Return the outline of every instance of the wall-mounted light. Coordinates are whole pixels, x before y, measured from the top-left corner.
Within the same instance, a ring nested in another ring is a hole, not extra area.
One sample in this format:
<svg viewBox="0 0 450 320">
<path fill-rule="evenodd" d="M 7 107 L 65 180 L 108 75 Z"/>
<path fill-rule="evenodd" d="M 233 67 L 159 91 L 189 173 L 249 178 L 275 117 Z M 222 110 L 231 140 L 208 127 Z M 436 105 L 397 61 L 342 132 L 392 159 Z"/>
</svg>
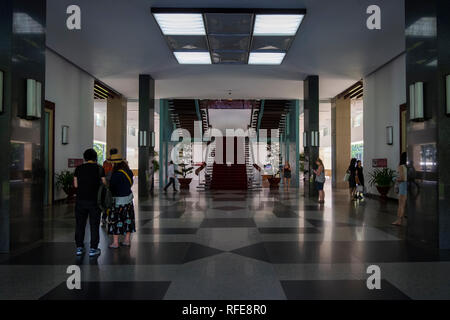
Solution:
<svg viewBox="0 0 450 320">
<path fill-rule="evenodd" d="M 389 145 L 393 145 L 393 127 L 391 126 L 387 126 L 386 129 L 386 144 Z"/>
<path fill-rule="evenodd" d="M 142 147 L 147 147 L 147 131 L 140 131 L 139 134 L 139 146 Z"/>
<path fill-rule="evenodd" d="M 42 84 L 34 79 L 27 79 L 27 103 L 26 114 L 27 118 L 34 118 L 36 119 L 41 118 L 42 102 Z"/>
<path fill-rule="evenodd" d="M 307 141 L 307 132 L 303 132 L 303 147 L 307 147 L 308 146 Z"/>
<path fill-rule="evenodd" d="M 150 132 L 150 138 L 151 136 L 150 140 L 151 144 L 150 147 L 154 148 L 155 146 L 155 132 Z"/>
<path fill-rule="evenodd" d="M 69 132 L 69 126 L 65 125 L 62 126 L 61 138 L 61 142 L 63 145 L 67 145 L 69 142 L 68 138 Z"/>
<path fill-rule="evenodd" d="M 319 147 L 319 131 L 311 131 L 311 146 L 314 147 Z"/>
<path fill-rule="evenodd" d="M 0 70 L 0 113 L 4 112 L 3 111 L 3 71 Z"/>
<path fill-rule="evenodd" d="M 423 120 L 424 118 L 424 83 L 422 82 L 417 82 L 415 83 L 410 85 L 409 87 L 410 109 L 410 120 Z"/>
<path fill-rule="evenodd" d="M 450 75 L 447 75 L 446 78 L 446 114 L 449 115 L 450 115 Z"/>
</svg>

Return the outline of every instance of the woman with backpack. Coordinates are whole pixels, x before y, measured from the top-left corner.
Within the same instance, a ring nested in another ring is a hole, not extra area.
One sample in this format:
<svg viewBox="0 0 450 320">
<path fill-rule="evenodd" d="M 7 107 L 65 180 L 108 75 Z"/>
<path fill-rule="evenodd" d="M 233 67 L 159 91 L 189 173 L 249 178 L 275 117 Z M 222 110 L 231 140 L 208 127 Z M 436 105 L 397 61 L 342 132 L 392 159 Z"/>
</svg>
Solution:
<svg viewBox="0 0 450 320">
<path fill-rule="evenodd" d="M 121 235 L 125 236 L 124 240 L 121 244 L 124 246 L 130 246 L 130 239 L 131 233 L 135 232 L 135 217 L 133 201 L 133 194 L 131 188 L 133 184 L 133 174 L 126 161 L 120 160 L 114 164 L 113 172 L 111 176 L 110 184 L 110 188 L 114 204 L 109 217 L 108 230 L 108 234 L 113 235 L 113 242 L 109 247 L 114 249 L 119 247 L 119 236 Z"/>
</svg>

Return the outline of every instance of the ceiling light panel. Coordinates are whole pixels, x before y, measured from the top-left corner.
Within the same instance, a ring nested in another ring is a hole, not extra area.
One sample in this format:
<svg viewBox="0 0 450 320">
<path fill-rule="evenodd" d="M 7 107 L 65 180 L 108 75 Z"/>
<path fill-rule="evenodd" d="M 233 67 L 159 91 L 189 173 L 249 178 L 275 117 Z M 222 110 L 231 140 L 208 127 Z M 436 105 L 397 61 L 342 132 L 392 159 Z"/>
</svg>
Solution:
<svg viewBox="0 0 450 320">
<path fill-rule="evenodd" d="M 179 64 L 211 64 L 211 60 L 210 53 L 206 51 L 207 52 L 188 52 L 182 51 L 179 52 L 175 51 L 174 54 Z"/>
<path fill-rule="evenodd" d="M 251 52 L 249 58 L 248 64 L 257 65 L 280 65 L 282 62 L 284 58 L 286 53 L 282 52 Z"/>
<path fill-rule="evenodd" d="M 152 8 L 151 12 L 162 32 L 170 49 L 180 64 L 227 64 L 278 65 L 282 63 L 291 46 L 306 13 L 305 9 L 250 9 L 212 8 L 206 9 L 190 8 Z"/>
<path fill-rule="evenodd" d="M 204 26 L 203 15 L 199 13 L 154 13 L 154 16 L 164 35 L 206 35 L 205 27 Z"/>
<path fill-rule="evenodd" d="M 303 19 L 304 15 L 300 14 L 256 14 L 253 36 L 293 36 L 296 34 L 299 27 Z"/>
</svg>

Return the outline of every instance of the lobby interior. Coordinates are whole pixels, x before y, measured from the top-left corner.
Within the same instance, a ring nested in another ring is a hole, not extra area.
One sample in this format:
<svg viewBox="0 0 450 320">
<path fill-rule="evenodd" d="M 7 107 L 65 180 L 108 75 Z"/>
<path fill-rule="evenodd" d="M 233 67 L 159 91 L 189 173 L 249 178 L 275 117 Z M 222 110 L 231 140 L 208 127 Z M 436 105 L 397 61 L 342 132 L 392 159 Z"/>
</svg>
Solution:
<svg viewBox="0 0 450 320">
<path fill-rule="evenodd" d="M 215 7 L 208 0 L 149 0 L 119 1 L 103 0 L 6 0 L 1 16 L 0 59 L 0 142 L 4 147 L 0 161 L 0 299 L 10 299 L 263 300 L 358 300 L 450 299 L 450 172 L 444 168 L 450 157 L 447 137 L 450 126 L 450 67 L 447 15 L 450 5 L 438 0 L 377 1 L 381 22 L 380 28 L 370 27 L 372 1 L 329 0 L 227 1 Z M 111 147 L 117 148 L 135 174 L 133 190 L 137 232 L 132 235 L 131 246 L 112 250 L 106 230 L 100 229 L 100 257 L 75 256 L 74 202 L 57 182 L 62 172 L 71 174 L 81 162 L 84 149 L 95 147 L 101 164 Z M 369 177 L 377 169 L 397 169 L 401 153 L 407 152 L 409 185 L 405 224 L 393 227 L 397 212 L 397 195 L 393 184 L 384 198 Z M 364 198 L 352 202 L 344 176 L 352 157 L 362 160 L 366 180 Z M 325 164 L 325 203 L 318 203 L 314 170 L 319 156 Z M 192 167 L 192 172 L 178 176 L 177 192 L 162 189 L 168 182 L 168 162 L 174 160 L 178 169 Z M 67 266 L 79 265 L 82 277 L 82 290 L 67 290 Z M 381 290 L 369 290 L 366 283 L 369 265 L 381 267 Z M 281 169 L 288 161 L 293 175 L 288 189 Z"/>
</svg>

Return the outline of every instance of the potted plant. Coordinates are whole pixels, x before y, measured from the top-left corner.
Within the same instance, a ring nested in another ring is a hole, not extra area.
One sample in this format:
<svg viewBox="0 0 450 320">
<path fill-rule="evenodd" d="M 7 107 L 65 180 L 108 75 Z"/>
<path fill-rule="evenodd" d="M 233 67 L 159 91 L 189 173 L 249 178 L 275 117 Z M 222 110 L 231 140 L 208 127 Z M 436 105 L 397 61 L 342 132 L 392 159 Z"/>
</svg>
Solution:
<svg viewBox="0 0 450 320">
<path fill-rule="evenodd" d="M 304 153 L 300 153 L 299 158 L 300 173 L 303 175 L 303 179 L 305 179 L 305 155 Z"/>
<path fill-rule="evenodd" d="M 281 180 L 280 176 L 279 178 L 280 172 L 280 170 L 278 170 L 277 173 L 276 173 L 270 177 L 268 179 L 270 185 L 270 189 L 277 189 L 279 188 L 279 184 Z"/>
<path fill-rule="evenodd" d="M 57 189 L 61 190 L 61 189 L 66 193 L 67 197 L 68 200 L 73 199 L 76 193 L 76 189 L 74 186 L 74 173 L 70 171 L 66 170 L 64 171 L 59 172 L 61 173 L 55 175 L 56 181 L 56 185 Z"/>
<path fill-rule="evenodd" d="M 380 169 L 376 169 L 372 171 L 369 175 L 370 175 L 370 180 L 369 182 L 371 186 L 375 186 L 383 199 L 387 199 L 387 195 L 389 191 L 394 183 L 394 182 L 396 175 L 395 171 L 389 168 L 384 168 Z"/>
<path fill-rule="evenodd" d="M 192 179 L 193 178 L 187 178 L 187 175 L 191 173 L 192 172 L 194 168 L 192 167 L 187 167 L 186 164 L 180 164 L 179 166 L 181 167 L 181 171 L 177 170 L 174 172 L 182 176 L 183 177 L 178 179 L 178 180 L 180 184 L 180 189 L 189 189 L 189 184 L 191 183 Z"/>
</svg>

